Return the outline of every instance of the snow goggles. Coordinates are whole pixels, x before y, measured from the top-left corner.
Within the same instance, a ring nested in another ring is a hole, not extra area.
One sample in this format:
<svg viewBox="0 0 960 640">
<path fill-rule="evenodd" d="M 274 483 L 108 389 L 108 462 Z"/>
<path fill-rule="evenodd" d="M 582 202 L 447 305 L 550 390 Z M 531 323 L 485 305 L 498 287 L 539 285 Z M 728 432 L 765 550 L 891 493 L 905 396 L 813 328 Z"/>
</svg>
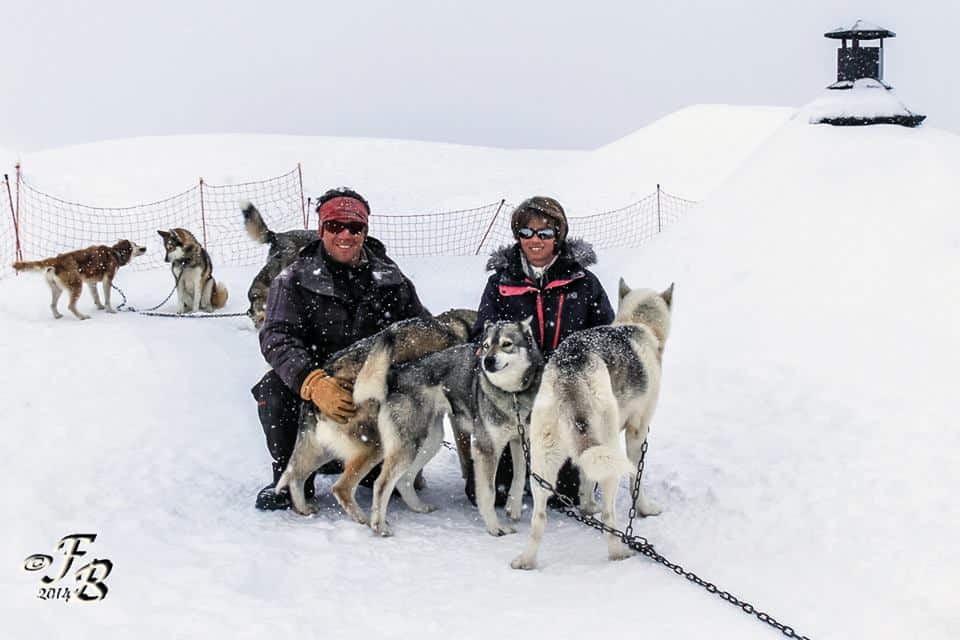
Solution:
<svg viewBox="0 0 960 640">
<path fill-rule="evenodd" d="M 345 222 L 337 220 L 328 220 L 323 223 L 323 230 L 331 234 L 336 235 L 345 229 L 348 230 L 351 235 L 357 235 L 362 233 L 366 230 L 367 225 L 361 222 Z"/>
<path fill-rule="evenodd" d="M 527 227 L 522 227 L 516 232 L 521 239 L 531 239 L 536 235 L 539 239 L 544 241 L 548 240 L 552 240 L 556 238 L 557 232 L 554 228 L 549 227 L 537 230 Z"/>
</svg>

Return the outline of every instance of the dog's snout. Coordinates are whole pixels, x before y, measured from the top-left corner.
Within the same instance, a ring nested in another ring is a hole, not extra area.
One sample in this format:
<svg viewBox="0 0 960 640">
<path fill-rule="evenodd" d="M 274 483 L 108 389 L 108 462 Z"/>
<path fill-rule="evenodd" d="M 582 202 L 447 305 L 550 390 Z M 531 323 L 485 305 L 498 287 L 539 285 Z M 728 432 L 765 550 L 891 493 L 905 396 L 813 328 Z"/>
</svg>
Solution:
<svg viewBox="0 0 960 640">
<path fill-rule="evenodd" d="M 495 356 L 489 355 L 483 358 L 483 363 L 484 369 L 489 372 L 495 372 L 496 368 L 496 360 Z"/>
</svg>

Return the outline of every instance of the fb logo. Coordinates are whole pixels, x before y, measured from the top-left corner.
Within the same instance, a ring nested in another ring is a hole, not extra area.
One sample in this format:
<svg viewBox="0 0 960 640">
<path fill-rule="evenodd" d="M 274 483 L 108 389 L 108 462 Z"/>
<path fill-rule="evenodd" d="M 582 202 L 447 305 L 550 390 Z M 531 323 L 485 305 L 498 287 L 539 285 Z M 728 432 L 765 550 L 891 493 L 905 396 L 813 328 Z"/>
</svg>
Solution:
<svg viewBox="0 0 960 640">
<path fill-rule="evenodd" d="M 40 587 L 37 597 L 44 600 L 57 599 L 68 601 L 74 598 L 81 602 L 93 602 L 103 600 L 107 595 L 109 589 L 105 583 L 113 568 L 113 564 L 109 559 L 94 559 L 76 569 L 74 576 L 75 588 L 56 586 Z M 91 544 L 96 540 L 97 534 L 71 534 L 62 538 L 56 548 L 62 555 L 62 562 L 54 578 L 46 574 L 41 577 L 41 582 L 45 585 L 54 585 L 67 576 L 76 561 L 86 555 L 87 551 L 82 548 L 83 544 Z M 33 554 L 24 560 L 24 569 L 31 572 L 44 570 L 54 564 L 53 556 L 42 554 Z"/>
</svg>

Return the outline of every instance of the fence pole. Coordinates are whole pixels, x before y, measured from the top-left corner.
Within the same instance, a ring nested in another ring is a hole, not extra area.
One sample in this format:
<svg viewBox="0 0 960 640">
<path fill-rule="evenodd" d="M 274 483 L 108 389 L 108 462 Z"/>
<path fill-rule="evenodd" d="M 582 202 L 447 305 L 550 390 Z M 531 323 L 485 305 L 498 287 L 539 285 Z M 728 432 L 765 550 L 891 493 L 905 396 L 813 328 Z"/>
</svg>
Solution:
<svg viewBox="0 0 960 640">
<path fill-rule="evenodd" d="M 657 207 L 658 229 L 658 233 L 662 232 L 661 209 L 661 198 L 660 196 L 661 192 L 661 188 L 659 182 L 657 185 Z"/>
<path fill-rule="evenodd" d="M 204 185 L 204 181 L 202 177 L 199 180 L 199 188 L 201 212 L 201 218 L 203 241 L 203 247 L 206 248 L 207 242 L 207 237 L 205 221 Z"/>
<path fill-rule="evenodd" d="M 499 214 L 505 203 L 505 199 L 501 199 L 499 205 L 478 246 L 475 252 L 475 255 L 478 255 L 486 240 L 488 235 L 492 228 Z"/>
<path fill-rule="evenodd" d="M 19 162 L 15 165 L 16 171 L 16 195 L 15 218 L 16 226 L 19 235 L 20 221 L 20 199 L 22 176 L 22 170 Z M 22 261 L 22 245 L 18 238 L 17 245 L 17 251 L 18 259 Z"/>
<path fill-rule="evenodd" d="M 312 197 L 308 197 L 306 201 L 308 211 L 312 211 Z M 309 214 L 305 213 L 306 218 L 305 219 L 305 229 L 309 229 Z"/>
<path fill-rule="evenodd" d="M 13 222 L 15 242 L 15 256 L 18 261 L 22 261 L 22 253 L 20 243 L 18 218 L 14 208 L 13 200 L 9 183 L 9 179 L 7 174 L 4 174 L 4 180 L 8 197 L 8 201 Z M 16 275 L 20 275 L 18 271 Z"/>
<path fill-rule="evenodd" d="M 303 218 L 304 228 L 305 230 L 308 229 L 308 218 L 304 201 L 303 181 L 302 176 L 302 170 L 301 165 L 298 161 L 297 168 L 298 176 L 299 180 L 299 184 L 301 199 L 301 206 Z"/>
</svg>

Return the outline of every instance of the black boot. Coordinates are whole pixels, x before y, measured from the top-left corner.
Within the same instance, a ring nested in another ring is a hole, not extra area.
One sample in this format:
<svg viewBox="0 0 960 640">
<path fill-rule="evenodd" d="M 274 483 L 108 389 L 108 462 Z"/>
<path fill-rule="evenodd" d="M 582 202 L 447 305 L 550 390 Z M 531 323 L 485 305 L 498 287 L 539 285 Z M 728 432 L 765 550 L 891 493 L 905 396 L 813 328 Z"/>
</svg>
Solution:
<svg viewBox="0 0 960 640">
<path fill-rule="evenodd" d="M 292 502 L 288 488 L 284 488 L 278 494 L 275 490 L 277 480 L 271 483 L 260 490 L 256 498 L 255 507 L 260 510 L 285 510 L 292 508 Z M 316 473 L 309 476 L 305 482 L 304 491 L 305 498 L 309 501 L 315 497 L 315 485 L 314 481 Z"/>
<path fill-rule="evenodd" d="M 292 505 L 289 490 L 285 488 L 278 494 L 275 490 L 275 483 L 271 483 L 259 491 L 256 498 L 255 507 L 259 510 L 269 511 L 290 509 Z"/>
</svg>

